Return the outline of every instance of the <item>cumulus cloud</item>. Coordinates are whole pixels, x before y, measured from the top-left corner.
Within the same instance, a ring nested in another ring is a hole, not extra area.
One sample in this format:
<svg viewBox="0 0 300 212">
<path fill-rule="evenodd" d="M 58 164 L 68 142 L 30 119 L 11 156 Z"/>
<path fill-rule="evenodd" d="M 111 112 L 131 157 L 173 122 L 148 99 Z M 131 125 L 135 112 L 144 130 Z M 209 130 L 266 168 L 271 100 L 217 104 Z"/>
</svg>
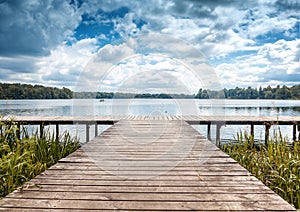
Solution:
<svg viewBox="0 0 300 212">
<path fill-rule="evenodd" d="M 122 18 L 118 18 L 113 20 L 114 24 L 114 29 L 123 37 L 129 37 L 137 34 L 140 30 L 135 22 L 134 23 L 135 18 L 136 18 L 134 13 L 130 12 L 129 12 Z"/>
<path fill-rule="evenodd" d="M 65 39 L 72 34 L 74 29 L 81 20 L 81 16 L 77 14 L 75 8 L 66 1 L 53 1 L 49 0 L 41 1 L 43 0 L 35 1 L 31 0 L 27 1 L 10 0 L 8 1 L 1 1 L 0 6 L 0 26 L 1 24 L 0 33 L 0 55 L 6 56 L 17 55 L 29 55 L 33 56 L 48 55 L 51 49 L 62 42 Z"/>
<path fill-rule="evenodd" d="M 75 8 L 66 1 L 57 1 L 43 0 L 33 1 L 34 0 L 22 1 L 13 0 L 5 1 L 6 0 L 0 2 L 0 67 L 2 74 L 4 71 L 8 74 L 0 78 L 3 80 L 9 82 L 38 83 L 44 83 L 38 75 L 40 66 L 38 64 L 41 57 L 50 56 L 51 50 L 60 45 L 72 35 L 75 28 L 81 20 L 81 16 L 77 12 Z M 61 67 L 56 68 L 61 69 Z"/>
<path fill-rule="evenodd" d="M 195 75 L 183 65 L 178 62 L 160 55 L 150 55 L 145 56 L 143 55 L 136 55 L 135 57 L 129 58 L 126 62 L 113 67 L 105 77 L 101 84 L 101 90 L 111 90 L 121 92 L 131 92 L 140 93 L 144 92 L 157 93 L 194 93 L 197 91 L 200 82 Z"/>
<path fill-rule="evenodd" d="M 258 48 L 256 52 L 247 56 L 242 56 L 234 58 L 230 63 L 228 62 L 220 64 L 216 68 L 220 78 L 224 80 L 226 87 L 242 86 L 246 84 L 254 87 L 261 86 L 265 86 L 269 84 L 276 85 L 284 83 L 288 85 L 299 83 L 300 79 L 299 52 L 299 40 L 290 41 L 280 40 L 272 44 L 268 43 Z"/>
<path fill-rule="evenodd" d="M 55 86 L 67 86 L 72 88 L 76 86 L 78 78 L 86 65 L 93 57 L 96 53 L 98 49 L 97 44 L 96 46 L 97 40 L 96 38 L 89 38 L 78 41 L 71 46 L 60 45 L 51 51 L 50 56 L 44 57 L 37 62 L 39 80 L 44 84 L 49 84 Z"/>
<path fill-rule="evenodd" d="M 99 50 L 98 55 L 95 59 L 95 61 L 98 61 L 110 63 L 114 63 L 118 62 L 123 59 L 129 56 L 134 54 L 134 52 L 132 48 L 126 44 L 114 45 L 108 44 Z"/>
<path fill-rule="evenodd" d="M 139 90 L 142 86 L 145 90 L 147 87 L 153 92 L 167 88 L 171 91 L 166 85 L 170 83 L 173 88 L 172 92 L 180 93 L 194 93 L 198 91 L 199 86 L 208 87 L 213 83 L 218 85 L 218 80 L 212 68 L 207 63 L 203 56 L 192 46 L 170 36 L 154 33 L 139 36 L 134 39 L 129 39 L 124 43 L 116 45 L 109 44 L 100 49 L 95 57 L 90 61 L 81 74 L 77 86 L 77 90 L 98 90 L 107 91 L 111 90 L 116 91 L 121 87 L 124 89 Z M 176 82 L 180 82 L 183 86 L 179 86 Z M 177 78 L 178 80 L 168 80 Z M 183 87 L 187 88 L 183 92 Z M 125 86 L 126 82 L 130 84 Z M 165 80 L 162 76 L 166 76 Z M 155 79 L 158 82 L 154 83 Z"/>
</svg>

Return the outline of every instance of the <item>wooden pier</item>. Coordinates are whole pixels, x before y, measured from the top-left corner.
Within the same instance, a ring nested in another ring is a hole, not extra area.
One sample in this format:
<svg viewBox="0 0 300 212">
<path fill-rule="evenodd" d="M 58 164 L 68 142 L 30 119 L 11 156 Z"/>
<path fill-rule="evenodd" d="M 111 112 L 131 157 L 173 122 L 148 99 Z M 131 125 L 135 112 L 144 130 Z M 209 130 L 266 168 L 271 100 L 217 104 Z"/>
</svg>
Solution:
<svg viewBox="0 0 300 212">
<path fill-rule="evenodd" d="M 132 211 L 184 211 L 188 210 L 201 211 L 296 211 L 293 207 L 268 188 L 237 163 L 189 125 L 188 122 L 195 122 L 216 123 L 217 119 L 211 120 L 182 117 L 131 117 L 115 119 L 110 116 L 100 120 L 95 117 L 89 120 L 81 118 L 75 119 L 73 117 L 68 120 L 64 118 L 65 123 L 78 122 L 89 125 L 106 123 L 114 125 L 73 153 L 30 181 L 22 190 L 12 192 L 0 201 L 0 210 L 5 211 L 111 211 L 115 210 Z M 39 124 L 44 119 L 36 120 L 27 118 L 22 119 L 18 118 L 16 123 L 25 124 Z M 46 124 L 62 124 L 58 117 L 54 119 L 45 119 Z M 255 124 L 266 123 L 261 120 L 256 120 Z M 298 124 L 298 120 L 286 122 Z M 235 123 L 233 119 L 229 120 Z"/>
</svg>

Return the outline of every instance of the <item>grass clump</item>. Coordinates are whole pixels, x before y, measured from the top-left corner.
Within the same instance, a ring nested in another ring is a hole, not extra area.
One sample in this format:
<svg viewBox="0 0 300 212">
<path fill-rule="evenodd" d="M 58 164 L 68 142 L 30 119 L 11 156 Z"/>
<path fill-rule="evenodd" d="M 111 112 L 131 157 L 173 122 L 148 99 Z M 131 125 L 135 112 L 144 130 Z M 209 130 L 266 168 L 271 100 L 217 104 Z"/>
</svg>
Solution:
<svg viewBox="0 0 300 212">
<path fill-rule="evenodd" d="M 57 139 L 55 138 L 54 133 L 51 134 L 49 130 L 43 130 L 41 135 L 37 130 L 32 136 L 29 136 L 27 131 L 24 128 L 22 134 L 22 139 L 19 139 L 20 130 L 15 122 L 5 123 L 0 122 L 0 197 L 3 197 L 12 191 L 21 186 L 32 178 L 39 174 L 55 163 L 61 158 L 65 157 L 79 148 L 79 140 L 76 138 L 72 138 L 69 133 L 65 132 Z"/>
<path fill-rule="evenodd" d="M 236 142 L 224 145 L 222 149 L 234 159 L 259 179 L 266 185 L 295 207 L 299 209 L 300 207 L 300 143 L 295 141 L 292 146 L 287 139 L 282 137 L 280 132 L 274 135 L 274 138 L 268 140 L 267 145 L 259 144 L 254 143 L 254 138 L 246 133 L 239 133 L 236 139 Z"/>
</svg>

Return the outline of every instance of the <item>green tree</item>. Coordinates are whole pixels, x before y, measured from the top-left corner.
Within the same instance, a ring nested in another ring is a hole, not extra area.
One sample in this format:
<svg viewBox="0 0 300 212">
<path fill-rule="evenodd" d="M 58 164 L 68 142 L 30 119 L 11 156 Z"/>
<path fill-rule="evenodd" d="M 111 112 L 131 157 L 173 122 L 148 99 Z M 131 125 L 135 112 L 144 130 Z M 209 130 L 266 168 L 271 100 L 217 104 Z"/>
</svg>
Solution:
<svg viewBox="0 0 300 212">
<path fill-rule="evenodd" d="M 258 96 L 259 99 L 264 99 L 265 97 L 264 91 L 263 90 L 261 86 L 259 87 Z"/>
<path fill-rule="evenodd" d="M 296 86 L 292 86 L 290 90 L 291 98 L 294 99 L 300 99 L 300 85 L 294 85 Z"/>
</svg>

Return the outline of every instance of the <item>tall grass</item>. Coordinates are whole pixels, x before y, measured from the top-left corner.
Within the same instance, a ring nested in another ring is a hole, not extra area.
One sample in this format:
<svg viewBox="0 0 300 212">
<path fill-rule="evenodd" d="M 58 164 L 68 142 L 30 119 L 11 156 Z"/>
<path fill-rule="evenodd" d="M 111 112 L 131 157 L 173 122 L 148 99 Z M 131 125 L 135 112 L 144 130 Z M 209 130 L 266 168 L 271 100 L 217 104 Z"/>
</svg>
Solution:
<svg viewBox="0 0 300 212">
<path fill-rule="evenodd" d="M 287 201 L 299 209 L 300 207 L 300 143 L 295 141 L 292 146 L 287 139 L 282 137 L 281 132 L 275 134 L 273 138 L 267 141 L 267 145 L 259 144 L 255 144 L 253 138 L 246 133 L 239 133 L 235 143 L 227 144 L 222 147 L 222 149 L 265 184 Z"/>
<path fill-rule="evenodd" d="M 19 139 L 19 130 L 15 122 L 5 123 L 0 122 L 0 197 L 2 197 L 19 187 L 32 178 L 39 174 L 62 158 L 65 157 L 74 151 L 79 148 L 79 140 L 76 138 L 71 138 L 70 134 L 66 132 L 61 135 L 57 141 L 56 136 L 48 130 L 43 130 L 41 135 L 36 131 L 31 137 L 24 128 L 22 132 L 22 139 Z"/>
</svg>

